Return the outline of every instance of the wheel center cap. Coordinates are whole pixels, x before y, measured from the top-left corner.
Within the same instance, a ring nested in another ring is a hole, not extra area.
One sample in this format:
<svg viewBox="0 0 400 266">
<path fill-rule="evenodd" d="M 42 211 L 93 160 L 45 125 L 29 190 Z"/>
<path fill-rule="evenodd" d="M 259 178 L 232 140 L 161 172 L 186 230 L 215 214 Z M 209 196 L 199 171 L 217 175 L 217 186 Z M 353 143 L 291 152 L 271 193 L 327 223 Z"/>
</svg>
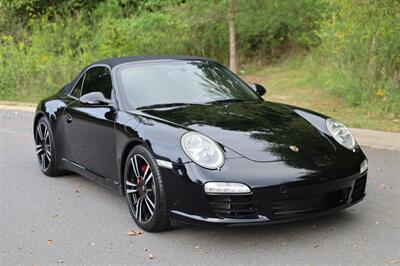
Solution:
<svg viewBox="0 0 400 266">
<path fill-rule="evenodd" d="M 138 187 L 138 191 L 141 196 L 147 194 L 147 189 L 142 179 L 140 178 L 138 178 L 137 187 Z"/>
</svg>

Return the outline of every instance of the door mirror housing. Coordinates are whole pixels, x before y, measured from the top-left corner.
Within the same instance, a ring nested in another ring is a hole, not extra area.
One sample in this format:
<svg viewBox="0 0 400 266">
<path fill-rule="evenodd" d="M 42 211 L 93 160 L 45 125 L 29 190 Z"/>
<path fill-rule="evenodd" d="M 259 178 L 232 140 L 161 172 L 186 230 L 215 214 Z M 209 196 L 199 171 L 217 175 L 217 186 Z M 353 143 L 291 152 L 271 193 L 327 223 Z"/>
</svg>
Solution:
<svg viewBox="0 0 400 266">
<path fill-rule="evenodd" d="M 265 95 L 267 91 L 266 88 L 265 89 L 262 85 L 255 83 L 253 84 L 250 85 L 250 86 L 254 92 L 258 94 L 260 96 L 261 96 Z"/>
<path fill-rule="evenodd" d="M 80 100 L 82 103 L 93 104 L 105 104 L 109 105 L 113 102 L 109 99 L 105 98 L 105 97 L 102 92 L 96 91 L 81 96 Z"/>
</svg>

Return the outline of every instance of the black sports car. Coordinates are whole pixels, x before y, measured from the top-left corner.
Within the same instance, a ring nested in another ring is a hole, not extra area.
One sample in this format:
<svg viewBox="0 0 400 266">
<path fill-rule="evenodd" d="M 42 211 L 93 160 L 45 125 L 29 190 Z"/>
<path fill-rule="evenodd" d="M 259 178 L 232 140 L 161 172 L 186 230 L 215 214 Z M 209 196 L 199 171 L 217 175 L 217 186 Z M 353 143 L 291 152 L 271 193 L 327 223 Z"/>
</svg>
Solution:
<svg viewBox="0 0 400 266">
<path fill-rule="evenodd" d="M 87 66 L 73 81 L 65 86 L 56 94 L 41 101 L 38 105 L 34 121 L 34 137 L 38 159 L 43 173 L 50 176 L 60 175 L 66 171 L 76 172 L 119 192 L 127 197 L 129 209 L 136 223 L 143 229 L 149 231 L 159 231 L 169 228 L 171 221 L 195 224 L 210 224 L 241 225 L 284 222 L 312 217 L 346 208 L 362 200 L 365 194 L 367 171 L 367 159 L 350 132 L 343 124 L 323 115 L 297 107 L 265 101 L 260 97 L 267 91 L 260 85 L 248 85 L 225 67 L 211 60 L 195 57 L 134 57 L 106 59 Z"/>
</svg>

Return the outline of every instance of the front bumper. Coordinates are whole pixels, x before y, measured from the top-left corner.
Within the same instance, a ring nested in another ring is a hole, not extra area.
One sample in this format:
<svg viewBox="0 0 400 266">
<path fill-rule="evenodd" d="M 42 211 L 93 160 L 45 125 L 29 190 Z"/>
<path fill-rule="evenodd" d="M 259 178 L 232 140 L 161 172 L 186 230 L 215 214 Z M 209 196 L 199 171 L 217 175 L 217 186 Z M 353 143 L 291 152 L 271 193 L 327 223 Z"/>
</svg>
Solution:
<svg viewBox="0 0 400 266">
<path fill-rule="evenodd" d="M 293 221 L 319 216 L 347 208 L 361 201 L 365 195 L 367 172 L 360 174 L 360 164 L 365 158 L 363 153 L 352 154 L 348 159 L 344 156 L 340 157 L 334 155 L 303 159 L 291 162 L 283 162 L 260 163 L 242 159 L 227 160 L 221 171 L 214 171 L 206 170 L 192 163 L 188 163 L 181 168 L 172 170 L 162 169 L 162 174 L 167 193 L 167 205 L 170 212 L 170 218 L 179 222 L 194 224 L 220 224 L 229 226 L 242 225 L 252 225 Z M 203 185 L 209 181 L 238 182 L 248 185 L 252 192 L 245 195 L 209 195 L 205 193 Z"/>
<path fill-rule="evenodd" d="M 245 213 L 251 215 L 242 215 L 232 210 L 232 206 L 235 206 L 235 202 L 226 203 L 226 206 L 230 206 L 230 213 L 221 213 L 214 211 L 217 214 L 210 217 L 187 213 L 176 210 L 171 210 L 170 215 L 171 219 L 179 222 L 200 225 L 211 225 L 240 226 L 283 223 L 312 218 L 329 214 L 345 209 L 361 201 L 365 195 L 366 180 L 367 174 L 358 175 L 347 178 L 341 182 L 335 182 L 321 186 L 314 186 L 298 188 L 299 191 L 283 196 L 271 196 L 266 196 L 267 190 L 273 191 L 275 188 L 264 188 L 249 195 L 254 203 L 252 210 Z"/>
</svg>

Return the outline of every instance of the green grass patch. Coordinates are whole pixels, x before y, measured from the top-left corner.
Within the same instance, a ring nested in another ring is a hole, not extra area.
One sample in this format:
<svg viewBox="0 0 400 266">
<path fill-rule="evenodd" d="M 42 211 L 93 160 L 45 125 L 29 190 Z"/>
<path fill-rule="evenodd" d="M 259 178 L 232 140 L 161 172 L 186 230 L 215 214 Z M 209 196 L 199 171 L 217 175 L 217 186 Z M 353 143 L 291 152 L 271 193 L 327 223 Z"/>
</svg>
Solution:
<svg viewBox="0 0 400 266">
<path fill-rule="evenodd" d="M 289 62 L 284 62 L 277 65 L 265 67 L 257 70 L 251 68 L 249 72 L 245 68 L 242 77 L 249 82 L 255 82 L 264 85 L 267 89 L 267 93 L 264 98 L 270 101 L 285 103 L 313 110 L 332 117 L 344 123 L 350 127 L 400 132 L 400 116 L 394 113 L 389 112 L 379 107 L 380 101 L 384 100 L 380 96 L 367 102 L 364 101 L 358 104 L 352 104 L 342 95 L 340 91 L 334 90 L 325 82 L 323 78 L 317 76 L 307 63 L 307 59 L 296 59 Z M 332 84 L 340 84 L 342 81 L 334 80 Z M 323 73 L 324 69 L 322 67 L 319 72 Z M 338 77 L 330 77 L 332 80 Z M 343 81 L 342 84 L 347 84 Z"/>
</svg>

